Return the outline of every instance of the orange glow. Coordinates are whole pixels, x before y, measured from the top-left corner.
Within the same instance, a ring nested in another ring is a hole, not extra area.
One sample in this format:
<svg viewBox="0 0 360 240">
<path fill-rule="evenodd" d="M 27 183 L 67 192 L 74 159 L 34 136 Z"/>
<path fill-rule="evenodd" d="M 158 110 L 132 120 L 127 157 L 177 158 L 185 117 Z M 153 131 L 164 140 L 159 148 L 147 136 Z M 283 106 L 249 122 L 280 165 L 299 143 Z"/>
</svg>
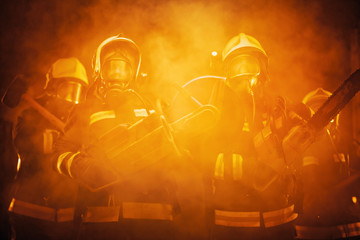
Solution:
<svg viewBox="0 0 360 240">
<path fill-rule="evenodd" d="M 12 200 L 9 206 L 8 210 L 10 213 L 13 209 L 14 204 L 15 200 L 13 197 Z"/>
<path fill-rule="evenodd" d="M 21 165 L 21 158 L 19 154 L 17 154 L 18 158 L 17 165 L 17 174 L 19 172 Z"/>
<path fill-rule="evenodd" d="M 253 77 L 250 82 L 250 86 L 252 87 L 256 85 L 257 81 L 257 77 Z"/>
<path fill-rule="evenodd" d="M 351 37 L 349 33 L 351 23 L 341 29 L 341 23 L 354 22 L 340 17 L 342 11 L 337 11 L 326 22 L 322 17 L 332 8 L 320 1 L 229 1 L 121 1 L 99 0 L 95 1 L 75 1 L 64 4 L 60 1 L 54 1 L 56 7 L 45 1 L 28 1 L 17 9 L 14 20 L 8 22 L 17 25 L 1 42 L 9 49 L 3 58 L 15 57 L 4 62 L 11 67 L 5 76 L 20 72 L 46 73 L 51 62 L 60 56 L 77 56 L 85 65 L 89 80 L 92 72 L 91 60 L 96 47 L 106 38 L 121 33 L 133 40 L 139 45 L 143 59 L 139 78 L 134 85 L 139 88 L 140 96 L 151 103 L 158 99 L 165 115 L 170 111 L 186 112 L 188 107 L 193 108 L 212 103 L 213 98 L 210 81 L 206 87 L 189 84 L 183 92 L 176 88 L 199 76 L 215 74 L 219 77 L 225 75 L 222 60 L 222 51 L 227 41 L 238 33 L 243 32 L 255 37 L 269 55 L 268 69 L 269 81 L 263 95 L 282 96 L 291 103 L 298 103 L 308 91 L 320 87 L 332 90 L 347 76 L 351 65 L 357 62 L 348 60 L 351 46 L 347 42 Z M 130 185 L 123 184 L 118 188 L 111 188 L 112 200 L 109 206 L 116 206 L 123 190 L 126 194 L 132 192 L 151 197 L 153 191 L 162 194 L 162 186 L 167 192 L 167 179 L 174 179 L 181 213 L 178 218 L 186 231 L 198 233 L 205 223 L 200 220 L 207 210 L 202 203 L 208 201 L 206 194 L 216 187 L 207 180 L 204 184 L 203 178 L 208 176 L 221 180 L 228 177 L 225 161 L 230 161 L 230 176 L 244 182 L 244 188 L 238 188 L 239 192 L 251 187 L 251 181 L 257 170 L 265 174 L 259 174 L 259 182 L 254 183 L 254 192 L 261 191 L 266 196 L 282 198 L 284 194 L 274 195 L 292 188 L 290 181 L 283 185 L 286 189 L 275 188 L 277 183 L 288 179 L 292 169 L 286 169 L 286 177 L 268 179 L 284 169 L 285 160 L 276 155 L 278 151 L 270 152 L 271 148 L 265 141 L 266 128 L 258 137 L 262 148 L 256 152 L 266 164 L 274 159 L 278 172 L 269 167 L 254 168 L 263 163 L 254 158 L 248 159 L 248 155 L 230 154 L 228 158 L 218 155 L 217 150 L 224 147 L 241 152 L 254 147 L 252 141 L 247 140 L 257 132 L 253 129 L 270 118 L 270 114 L 259 114 L 259 123 L 251 124 L 256 110 L 267 107 L 255 104 L 256 91 L 262 80 L 260 77 L 251 79 L 250 84 L 254 93 L 245 100 L 251 103 L 223 109 L 230 114 L 224 118 L 224 124 L 219 127 L 219 133 L 224 130 L 224 137 L 217 142 L 211 143 L 203 149 L 197 149 L 202 142 L 197 136 L 186 141 L 174 136 L 184 158 L 173 157 L 164 159 L 165 164 L 154 162 L 156 150 L 164 145 L 164 154 L 173 150 L 173 140 L 167 128 L 165 132 L 155 131 L 158 140 L 153 140 L 145 134 L 148 129 L 153 130 L 152 123 L 141 128 L 127 128 L 133 120 L 126 114 L 143 119 L 149 114 L 139 106 L 135 109 L 130 109 L 133 99 L 123 103 L 125 109 L 98 109 L 97 103 L 85 111 L 90 117 L 91 138 L 80 139 L 88 126 L 81 126 L 70 133 L 81 140 L 85 148 L 87 143 L 94 144 L 94 148 L 84 149 L 97 156 L 97 144 L 112 154 L 119 154 L 118 164 L 112 169 L 131 175 L 130 163 L 147 166 L 151 164 L 151 171 L 129 177 Z M 194 135 L 213 122 L 210 110 L 199 113 L 199 120 L 187 121 L 176 129 L 175 118 L 169 120 L 170 127 L 185 135 L 182 126 L 190 126 L 188 132 Z M 70 152 L 62 152 L 56 165 L 58 171 L 70 171 Z M 175 110 L 166 108 L 173 105 L 172 98 L 177 94 L 183 98 Z M 337 175 L 324 171 L 319 178 L 333 180 Z M 254 209 L 263 200 L 263 196 L 248 204 Z M 320 160 L 314 157 L 309 168 L 318 168 Z M 284 122 L 275 121 L 275 127 L 282 133 Z M 114 126 L 119 126 L 115 136 L 106 135 Z M 141 137 L 138 147 L 129 143 L 134 139 Z M 359 204 L 356 196 L 345 196 L 355 204 Z M 38 85 L 41 78 L 32 77 L 29 81 Z M 241 130 L 245 132 L 243 139 L 233 133 Z M 193 149 L 205 155 L 200 157 L 191 153 Z M 320 207 L 313 212 L 315 218 L 318 213 L 322 217 Z M 18 154 L 17 173 L 21 166 L 21 159 Z M 88 178 L 95 178 L 101 174 L 99 170 Z M 333 163 L 337 166 L 345 166 L 346 161 Z M 35 176 L 34 185 L 44 178 Z M 330 146 L 320 146 L 316 151 L 321 151 Z M 128 212 L 123 213 L 136 217 L 138 213 Z M 151 172 L 160 173 L 150 180 Z M 120 152 L 125 143 L 128 147 L 125 152 Z M 171 209 L 165 208 L 164 219 Z M 96 142 L 100 138 L 107 137 L 106 141 Z M 214 99 L 225 97 L 216 93 Z M 229 101 L 238 98 L 227 95 Z M 213 136 L 209 129 L 205 136 Z M 27 164 L 25 158 L 22 173 Z M 278 202 L 269 199 L 271 205 Z M 10 31 L 13 26 L 5 24 Z M 272 100 L 263 105 L 272 105 Z M 328 208 L 337 210 L 337 205 Z M 340 10 L 345 6 L 339 3 Z M 74 166 L 73 175 L 77 177 Z M 319 185 L 309 184 L 311 188 Z M 66 197 L 70 192 L 65 189 Z M 19 63 L 12 65 L 19 58 Z M 119 135 L 119 140 L 112 140 Z M 56 176 L 49 183 L 55 182 Z M 336 24 L 332 27 L 330 20 Z M 147 211 L 154 210 L 150 206 Z M 55 196 L 60 196 L 60 190 Z M 229 198 L 239 193 L 235 192 Z M 13 207 L 13 201 L 8 208 Z M 34 27 L 33 22 L 39 23 Z M 219 111 L 223 111 L 221 104 Z M 269 139 L 271 129 L 269 125 Z"/>
</svg>

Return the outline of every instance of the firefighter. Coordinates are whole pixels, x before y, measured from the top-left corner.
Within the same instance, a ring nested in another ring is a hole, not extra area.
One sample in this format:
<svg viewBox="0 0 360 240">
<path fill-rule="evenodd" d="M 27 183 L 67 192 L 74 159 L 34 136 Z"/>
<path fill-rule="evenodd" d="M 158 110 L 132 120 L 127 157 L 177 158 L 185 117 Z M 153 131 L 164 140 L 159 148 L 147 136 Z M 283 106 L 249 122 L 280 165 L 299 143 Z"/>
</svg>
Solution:
<svg viewBox="0 0 360 240">
<path fill-rule="evenodd" d="M 359 194 L 356 187 L 358 183 L 356 178 L 350 177 L 349 156 L 346 152 L 346 147 L 343 143 L 341 132 L 339 130 L 339 122 L 340 114 L 338 114 L 318 136 L 316 142 L 304 153 L 302 161 L 302 172 L 303 204 L 303 210 L 296 224 L 297 238 L 302 239 L 357 239 L 360 235 L 359 227 L 360 214 L 356 196 Z M 308 93 L 303 99 L 303 103 L 309 106 L 313 113 L 317 111 L 321 106 L 332 94 L 322 88 L 318 88 Z"/>
<path fill-rule="evenodd" d="M 166 120 L 155 112 L 150 103 L 138 89 L 138 78 L 141 61 L 141 56 L 139 48 L 131 39 L 118 35 L 109 38 L 103 41 L 96 50 L 93 67 L 94 77 L 94 85 L 90 88 L 86 104 L 77 110 L 71 120 L 63 137 L 59 140 L 55 160 L 58 172 L 71 178 L 78 182 L 83 186 L 79 194 L 78 209 L 79 222 L 77 235 L 79 239 L 172 239 L 174 235 L 173 221 L 176 210 L 176 203 L 168 159 L 173 147 L 167 140 L 162 127 Z"/>
<path fill-rule="evenodd" d="M 73 232 L 75 198 L 77 190 L 77 185 L 66 178 L 57 174 L 53 169 L 51 158 L 54 143 L 57 139 L 61 131 L 58 125 L 54 125 L 52 119 L 45 117 L 50 115 L 64 125 L 67 119 L 74 106 L 84 100 L 88 81 L 85 68 L 77 58 L 62 58 L 53 63 L 46 77 L 46 83 L 43 94 L 35 100 L 43 107 L 44 111 L 40 112 L 34 108 L 25 109 L 18 117 L 13 132 L 13 140 L 18 156 L 18 171 L 12 192 L 12 199 L 8 209 L 14 234 L 11 238 L 18 239 L 71 239 Z"/>
<path fill-rule="evenodd" d="M 178 96 L 174 99 L 173 119 L 185 115 L 188 109 L 207 106 L 214 106 L 219 114 L 215 126 L 199 139 L 184 141 L 194 160 L 199 161 L 204 173 L 206 198 L 206 203 L 208 210 L 208 217 L 209 235 L 211 239 L 294 239 L 295 232 L 292 221 L 298 216 L 294 211 L 294 202 L 292 198 L 295 193 L 294 186 L 294 172 L 292 166 L 287 166 L 281 147 L 281 141 L 290 127 L 304 120 L 300 116 L 302 112 L 307 113 L 307 109 L 301 104 L 290 104 L 282 97 L 271 96 L 265 89 L 269 79 L 267 71 L 268 59 L 266 52 L 254 37 L 241 33 L 229 41 L 223 50 L 222 61 L 225 77 L 215 76 L 208 76 L 200 77 L 189 82 L 183 86 L 190 98 Z M 204 121 L 193 129 L 203 127 L 209 123 Z"/>
</svg>

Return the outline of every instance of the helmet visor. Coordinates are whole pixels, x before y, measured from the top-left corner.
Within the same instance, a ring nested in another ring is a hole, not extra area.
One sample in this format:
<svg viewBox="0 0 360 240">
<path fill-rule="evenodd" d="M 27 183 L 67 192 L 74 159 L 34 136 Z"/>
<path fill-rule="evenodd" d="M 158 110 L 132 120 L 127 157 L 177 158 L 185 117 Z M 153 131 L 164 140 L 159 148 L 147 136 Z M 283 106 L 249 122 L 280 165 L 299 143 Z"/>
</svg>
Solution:
<svg viewBox="0 0 360 240">
<path fill-rule="evenodd" d="M 128 86 L 129 83 L 133 77 L 133 72 L 130 63 L 122 59 L 110 59 L 104 63 L 102 69 L 101 74 L 101 78 L 105 81 L 107 85 L 116 86 L 114 85 L 121 87 L 119 88 L 124 88 Z"/>
<path fill-rule="evenodd" d="M 258 60 L 256 57 L 249 55 L 239 55 L 231 60 L 227 66 L 226 72 L 227 76 L 227 83 L 231 88 L 237 92 L 242 93 L 247 92 L 251 92 L 252 87 L 257 83 L 257 80 L 260 73 L 260 65 Z"/>
<path fill-rule="evenodd" d="M 230 78 L 246 75 L 258 76 L 260 73 L 260 64 L 257 58 L 253 56 L 249 55 L 241 55 L 234 58 L 229 62 L 227 72 L 227 77 Z"/>
<path fill-rule="evenodd" d="M 81 83 L 74 81 L 65 81 L 61 83 L 60 83 L 57 88 L 56 94 L 58 98 L 77 104 L 83 101 L 85 97 L 85 91 L 84 91 L 82 86 Z"/>
</svg>

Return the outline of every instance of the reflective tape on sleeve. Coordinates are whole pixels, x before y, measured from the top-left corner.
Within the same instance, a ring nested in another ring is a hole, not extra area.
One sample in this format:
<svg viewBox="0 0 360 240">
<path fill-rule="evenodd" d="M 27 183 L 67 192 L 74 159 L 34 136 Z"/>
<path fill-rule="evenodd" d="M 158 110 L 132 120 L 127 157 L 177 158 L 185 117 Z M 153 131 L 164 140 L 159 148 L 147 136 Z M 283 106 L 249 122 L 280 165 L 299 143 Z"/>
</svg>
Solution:
<svg viewBox="0 0 360 240">
<path fill-rule="evenodd" d="M 78 152 L 73 154 L 71 155 L 73 156 L 70 156 L 67 162 L 66 167 L 67 171 L 69 175 L 69 176 L 73 178 L 73 176 L 71 172 L 71 167 L 73 160 L 76 156 L 80 154 L 80 152 Z"/>
<path fill-rule="evenodd" d="M 235 180 L 239 180 L 242 178 L 243 170 L 242 172 L 242 167 L 243 159 L 241 155 L 237 154 L 233 154 L 232 156 L 233 164 L 233 179 Z"/>
<path fill-rule="evenodd" d="M 224 180 L 224 153 L 219 153 L 221 154 L 218 154 L 215 165 L 214 174 L 215 179 L 220 180 Z"/>
<path fill-rule="evenodd" d="M 117 116 L 115 116 L 115 112 L 111 110 L 109 111 L 103 111 L 97 112 L 95 113 L 90 116 L 90 120 L 89 125 L 95 124 L 94 123 L 104 119 L 113 119 Z"/>
<path fill-rule="evenodd" d="M 50 153 L 53 151 L 53 141 L 54 143 L 53 135 L 53 131 L 49 129 L 46 129 L 43 134 L 43 151 L 45 154 Z"/>
<path fill-rule="evenodd" d="M 64 174 L 61 170 L 61 166 L 65 158 L 73 152 L 66 152 L 64 153 L 63 153 L 58 157 L 57 162 L 57 169 L 59 173 Z"/>
<path fill-rule="evenodd" d="M 315 165 L 319 165 L 319 159 L 315 157 L 311 156 L 307 156 L 303 157 L 303 164 L 304 168 L 306 166 Z"/>
</svg>

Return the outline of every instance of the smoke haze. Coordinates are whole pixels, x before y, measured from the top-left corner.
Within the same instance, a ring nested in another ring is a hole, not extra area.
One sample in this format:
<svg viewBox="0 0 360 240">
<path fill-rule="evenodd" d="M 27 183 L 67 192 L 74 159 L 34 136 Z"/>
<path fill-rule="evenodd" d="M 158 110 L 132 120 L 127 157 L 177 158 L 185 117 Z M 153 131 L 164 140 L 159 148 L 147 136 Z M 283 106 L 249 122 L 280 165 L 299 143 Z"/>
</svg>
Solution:
<svg viewBox="0 0 360 240">
<path fill-rule="evenodd" d="M 360 6 L 359 1 L 311 0 L 286 0 L 276 1 L 254 0 L 226 0 L 222 1 L 188 0 L 183 1 L 149 0 L 81 0 L 77 1 L 57 0 L 2 0 L 1 5 L 0 74 L 2 78 L 0 87 L 2 95 L 12 78 L 19 73 L 29 76 L 29 81 L 40 88 L 44 82 L 45 75 L 51 65 L 60 57 L 78 57 L 87 70 L 89 80 L 92 75 L 91 65 L 93 55 L 98 45 L 107 38 L 121 33 L 135 41 L 141 49 L 143 59 L 141 71 L 148 73 L 148 79 L 142 79 L 165 98 L 171 97 L 174 92 L 169 92 L 162 87 L 173 83 L 182 84 L 196 77 L 209 74 L 210 53 L 215 50 L 220 53 L 229 39 L 241 32 L 251 35 L 259 41 L 267 53 L 269 60 L 270 87 L 275 94 L 280 94 L 294 101 L 300 101 L 307 92 L 319 87 L 334 91 L 340 83 L 348 77 L 354 68 L 359 68 L 360 60 L 349 62 L 356 55 L 351 53 L 353 48 L 359 49 Z M 182 192 L 198 187 L 201 192 L 201 186 L 194 186 L 194 182 L 201 182 L 201 176 L 195 172 L 190 174 L 199 179 L 192 181 L 183 180 Z M 11 119 L 16 115 L 1 105 L 1 117 Z M 186 202 L 199 196 L 183 196 L 181 200 Z M 190 203 L 188 212 L 198 207 Z M 3 142 L 5 147 L 10 146 L 10 142 Z M 8 132 L 6 138 L 10 139 L 12 133 Z M 354 34 L 358 37 L 353 42 Z"/>
<path fill-rule="evenodd" d="M 195 77 L 209 73 L 210 52 L 214 50 L 220 51 L 231 37 L 242 31 L 258 39 L 269 56 L 269 68 L 273 90 L 297 100 L 301 99 L 309 90 L 321 86 L 332 91 L 350 74 L 349 59 L 349 39 L 353 30 L 359 23 L 355 10 L 358 5 L 353 1 L 200 1 L 120 1 L 104 0 L 82 1 L 29 1 L 23 0 L 16 3 L 4 0 L 6 7 L 2 25 L 3 37 L 1 41 L 2 53 L 2 74 L 5 78 L 2 84 L 3 89 L 15 73 L 45 73 L 53 62 L 59 57 L 76 56 L 82 61 L 91 77 L 91 58 L 98 44 L 108 37 L 121 33 L 132 39 L 140 46 L 143 56 L 143 71 L 149 73 L 150 82 L 160 85 L 167 82 L 183 83 Z"/>
</svg>

